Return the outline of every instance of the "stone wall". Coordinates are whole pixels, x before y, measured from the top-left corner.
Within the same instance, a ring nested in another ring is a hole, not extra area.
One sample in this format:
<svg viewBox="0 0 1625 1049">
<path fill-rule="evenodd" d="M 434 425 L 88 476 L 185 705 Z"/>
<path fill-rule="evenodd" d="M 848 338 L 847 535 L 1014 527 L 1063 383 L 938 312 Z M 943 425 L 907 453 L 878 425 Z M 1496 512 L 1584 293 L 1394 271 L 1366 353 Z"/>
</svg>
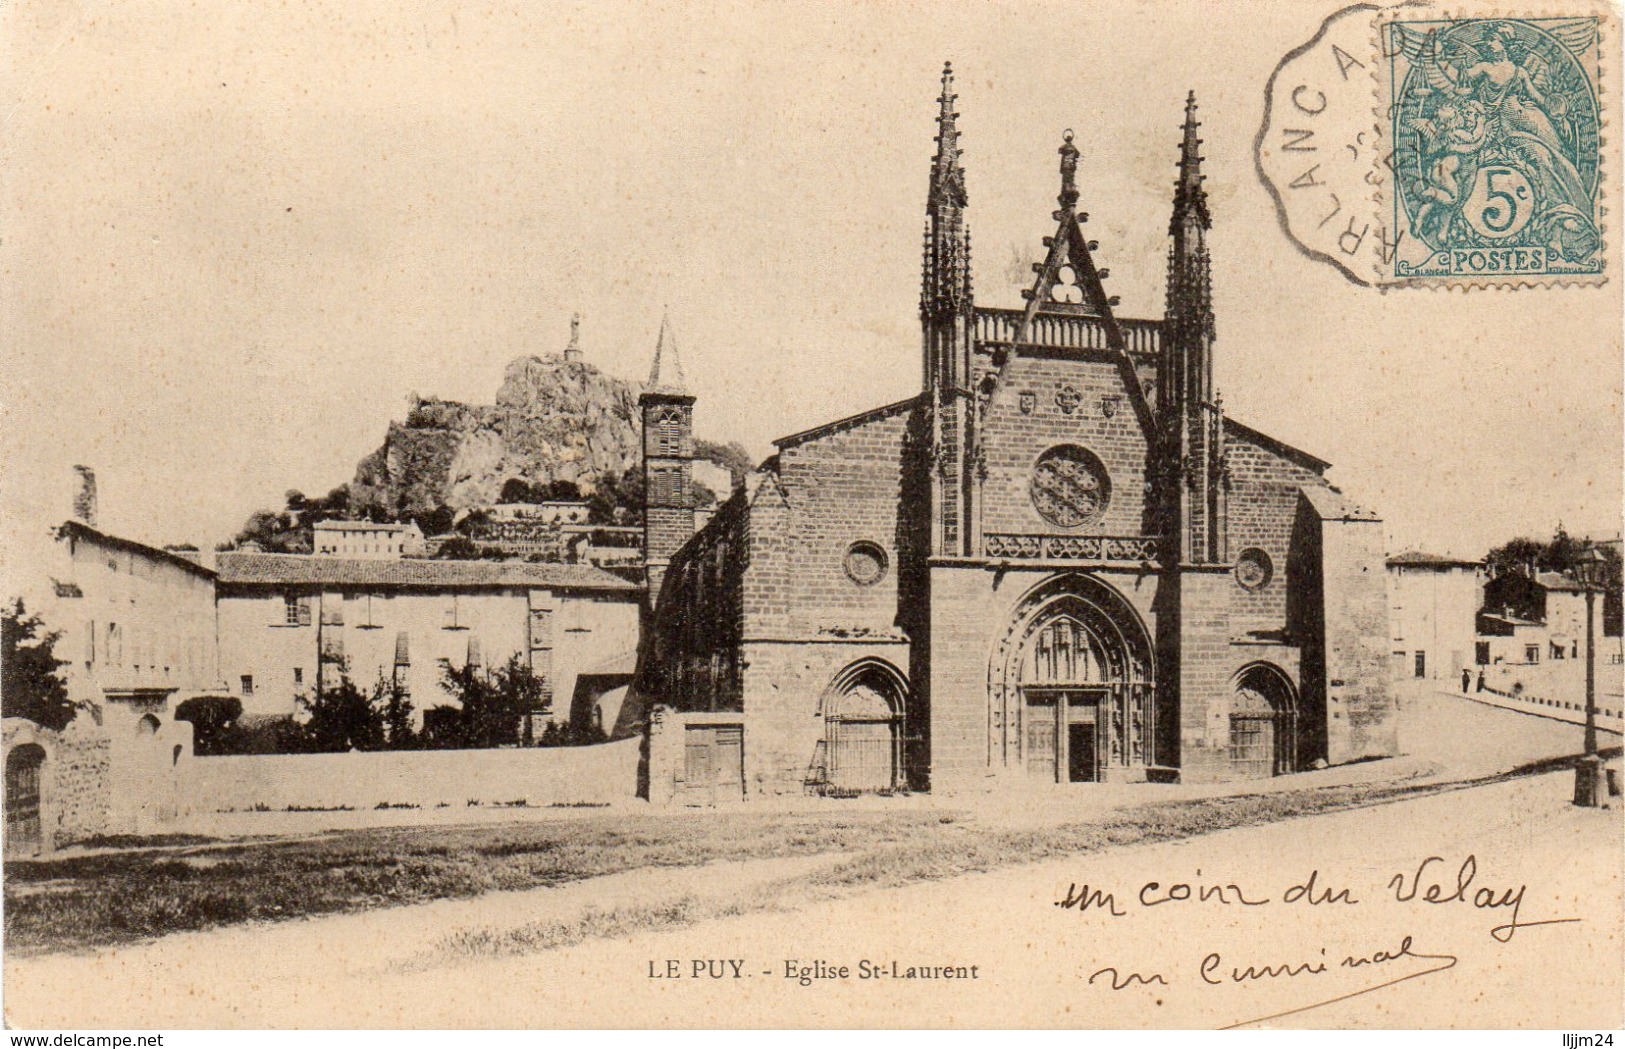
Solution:
<svg viewBox="0 0 1625 1049">
<path fill-rule="evenodd" d="M 1391 756 L 1398 753 L 1397 716 L 1386 669 L 1389 636 L 1381 522 L 1370 520 L 1326 520 L 1322 526 L 1323 569 L 1326 635 L 1325 659 L 1327 718 L 1327 759 L 1332 765 L 1371 756 Z"/>
<path fill-rule="evenodd" d="M 1232 486 L 1228 498 L 1228 561 L 1233 562 L 1243 550 L 1252 547 L 1264 550 L 1274 565 L 1274 581 L 1255 592 L 1236 587 L 1232 599 L 1237 632 L 1280 630 L 1286 625 L 1286 575 L 1300 486 L 1326 484 L 1320 474 L 1232 431 L 1227 435 L 1226 448 Z"/>
<path fill-rule="evenodd" d="M 907 642 L 856 641 L 813 644 L 746 643 L 744 654 L 745 721 L 746 733 L 744 758 L 747 789 L 752 794 L 804 794 L 826 730 L 825 707 L 833 683 L 843 670 L 864 659 L 886 662 L 905 681 L 909 664 L 909 651 Z"/>
<path fill-rule="evenodd" d="M 1228 721 L 1232 666 L 1230 617 L 1236 593 L 1242 592 L 1230 572 L 1219 568 L 1180 571 L 1178 618 L 1178 670 L 1174 682 L 1180 712 L 1178 754 L 1182 782 L 1204 782 L 1225 778 L 1228 773 Z"/>
<path fill-rule="evenodd" d="M 391 805 L 464 807 L 471 801 L 492 805 L 524 800 L 529 806 L 618 801 L 636 796 L 639 739 L 628 739 L 592 746 L 578 747 L 199 757 L 193 765 L 197 812 L 250 811 L 260 807 L 282 812 L 290 807 L 367 809 Z"/>
<path fill-rule="evenodd" d="M 106 731 L 88 713 L 82 712 L 60 733 L 21 718 L 6 718 L 0 725 L 0 742 L 8 759 L 15 747 L 37 744 L 45 753 L 40 775 L 40 816 L 42 844 L 46 852 L 93 836 L 110 833 L 109 816 L 111 803 L 109 741 Z"/>
<path fill-rule="evenodd" d="M 905 406 L 852 425 L 829 428 L 827 433 L 783 446 L 779 458 L 778 478 L 788 506 L 786 543 L 790 554 L 784 579 L 795 599 L 789 602 L 787 626 L 793 634 L 826 635 L 832 630 L 886 632 L 893 629 L 897 616 L 898 513 L 903 490 L 903 449 L 911 409 Z M 845 562 L 849 549 L 857 542 L 872 543 L 884 553 L 887 563 L 883 577 L 868 586 L 857 583 L 848 573 Z"/>
</svg>

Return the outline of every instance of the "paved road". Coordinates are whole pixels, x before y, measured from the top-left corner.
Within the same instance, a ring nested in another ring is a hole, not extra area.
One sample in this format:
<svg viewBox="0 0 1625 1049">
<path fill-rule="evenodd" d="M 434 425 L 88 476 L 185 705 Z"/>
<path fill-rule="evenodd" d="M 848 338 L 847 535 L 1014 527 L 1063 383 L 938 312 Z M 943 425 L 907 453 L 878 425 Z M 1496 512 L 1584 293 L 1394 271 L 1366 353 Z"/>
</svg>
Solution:
<svg viewBox="0 0 1625 1049">
<path fill-rule="evenodd" d="M 1570 779 L 1562 773 L 1452 791 L 1419 800 L 1012 868 L 664 932 L 593 941 L 565 949 L 402 971 L 397 964 L 459 934 L 544 920 L 570 920 L 598 908 L 726 893 L 748 901 L 755 886 L 788 872 L 778 862 L 690 872 L 647 871 L 555 890 L 173 937 L 137 948 L 10 963 L 6 975 L 6 1019 L 20 1027 L 729 1026 L 945 1026 L 1212 1027 L 1265 1018 L 1275 1027 L 1414 1026 L 1616 1028 L 1625 1002 L 1621 810 L 1578 811 L 1567 803 Z M 1503 763 L 1562 727 L 1441 697 L 1415 706 L 1414 740 L 1455 740 L 1458 760 Z M 976 966 L 975 980 L 859 979 L 861 961 L 899 967 Z M 1226 887 L 1206 898 L 1142 906 L 1139 891 L 1148 883 Z M 1112 893 L 1119 914 L 1056 906 L 1082 885 Z M 788 961 L 848 968 L 847 977 L 800 982 L 783 976 Z M 740 977 L 689 979 L 694 959 L 738 960 Z M 1316 872 L 1310 896 L 1347 889 L 1353 902 L 1288 900 Z M 1111 991 L 1108 965 L 1151 981 Z M 1276 975 L 1234 982 L 1248 968 L 1275 967 Z M 651 980 L 672 960 L 685 978 Z M 1395 875 L 1414 899 L 1396 899 Z"/>
</svg>

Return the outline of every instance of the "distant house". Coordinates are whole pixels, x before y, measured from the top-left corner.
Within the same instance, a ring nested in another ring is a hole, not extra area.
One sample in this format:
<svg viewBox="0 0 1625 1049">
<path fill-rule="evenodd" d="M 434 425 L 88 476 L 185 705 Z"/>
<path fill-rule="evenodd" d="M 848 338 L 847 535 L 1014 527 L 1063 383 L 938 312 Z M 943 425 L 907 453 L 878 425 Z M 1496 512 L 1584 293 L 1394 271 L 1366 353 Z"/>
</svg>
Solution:
<svg viewBox="0 0 1625 1049">
<path fill-rule="evenodd" d="M 382 679 L 406 685 L 419 712 L 451 700 L 441 687 L 442 664 L 496 666 L 521 653 L 547 684 L 551 703 L 535 714 L 542 720 L 566 721 L 579 673 L 637 646 L 642 586 L 593 566 L 544 563 L 321 557 L 237 552 L 219 555 L 218 625 L 222 668 L 248 714 L 294 714 L 296 696 L 310 693 L 319 680 L 335 681 L 341 668 L 363 689 Z"/>
<path fill-rule="evenodd" d="M 1484 561 L 1450 557 L 1412 550 L 1390 557 L 1386 562 L 1392 642 L 1390 661 L 1394 678 L 1456 679 L 1475 658 L 1475 618 L 1483 602 L 1485 568 Z"/>
<path fill-rule="evenodd" d="M 1509 607 L 1489 605 L 1478 618 L 1477 662 L 1489 665 L 1530 665 L 1582 660 L 1586 657 L 1587 613 L 1585 591 L 1572 578 L 1561 573 L 1545 571 L 1512 581 L 1527 589 L 1532 598 L 1522 618 Z M 1625 654 L 1618 622 L 1604 616 L 1607 594 L 1594 599 L 1593 624 L 1600 666 L 1618 665 L 1625 661 Z M 1508 589 L 1491 586 L 1489 600 L 1494 601 L 1498 591 Z"/>
<path fill-rule="evenodd" d="M 83 709 L 60 733 L 19 718 L 7 718 L 4 725 L 8 855 L 24 855 L 97 834 L 149 833 L 188 810 L 193 726 L 173 718 L 178 704 L 193 696 L 222 693 L 215 638 L 214 573 L 187 557 L 105 532 L 96 527 L 94 475 L 79 467 L 82 487 L 74 505 L 77 517 L 62 524 L 48 562 L 37 566 L 48 579 L 43 598 L 27 608 L 60 636 L 54 647 L 69 698 Z"/>
<path fill-rule="evenodd" d="M 425 540 L 416 523 L 378 523 L 366 521 L 326 520 L 313 525 L 313 548 L 316 555 L 358 559 L 393 558 L 424 556 Z"/>
</svg>

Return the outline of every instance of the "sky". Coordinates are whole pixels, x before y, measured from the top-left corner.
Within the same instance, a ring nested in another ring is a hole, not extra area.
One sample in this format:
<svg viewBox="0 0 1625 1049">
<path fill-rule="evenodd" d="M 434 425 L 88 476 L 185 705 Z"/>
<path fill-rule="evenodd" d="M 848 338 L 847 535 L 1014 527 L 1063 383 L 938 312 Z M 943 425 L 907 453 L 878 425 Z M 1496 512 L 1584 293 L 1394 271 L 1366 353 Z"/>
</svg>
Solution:
<svg viewBox="0 0 1625 1049">
<path fill-rule="evenodd" d="M 645 377 L 664 310 L 669 310 L 697 405 L 697 432 L 768 455 L 772 438 L 911 395 L 918 388 L 920 238 L 941 63 L 956 64 L 979 305 L 1016 306 L 1051 228 L 1061 131 L 1076 128 L 1082 201 L 1123 317 L 1160 316 L 1166 232 L 1184 93 L 1199 94 L 1212 213 L 1218 385 L 1235 418 L 1333 462 L 1332 481 L 1385 518 L 1389 547 L 1475 555 L 1516 534 L 1618 533 L 1621 503 L 1621 288 L 1373 292 L 1296 253 L 1280 231 L 1250 155 L 1270 70 L 1329 14 L 1312 4 L 787 3 L 454 5 L 403 0 L 247 4 L 18 2 L 7 7 L 0 184 L 0 429 L 5 547 L 14 560 L 67 511 L 72 463 L 97 469 L 103 528 L 147 542 L 216 544 L 291 487 L 317 493 L 349 479 L 414 393 L 489 403 L 514 356 L 560 352 L 578 310 L 586 359 L 624 379 Z"/>
</svg>

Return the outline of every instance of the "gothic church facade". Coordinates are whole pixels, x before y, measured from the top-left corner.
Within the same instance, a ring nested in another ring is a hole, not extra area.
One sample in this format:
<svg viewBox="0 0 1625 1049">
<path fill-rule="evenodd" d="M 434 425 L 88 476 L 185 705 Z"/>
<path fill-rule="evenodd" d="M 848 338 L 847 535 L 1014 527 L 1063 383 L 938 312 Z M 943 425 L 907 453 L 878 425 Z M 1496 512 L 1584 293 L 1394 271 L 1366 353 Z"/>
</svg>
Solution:
<svg viewBox="0 0 1625 1049">
<path fill-rule="evenodd" d="M 1166 307 L 1162 319 L 1120 318 L 1084 229 L 1070 132 L 1060 149 L 1061 188 L 1046 256 L 1020 308 L 978 306 L 973 294 L 966 194 L 951 68 L 944 71 L 928 197 L 921 304 L 923 384 L 917 396 L 777 440 L 777 453 L 696 533 L 687 471 L 695 399 L 683 384 L 666 332 L 644 404 L 650 604 L 636 689 L 649 710 L 644 784 L 652 801 L 708 802 L 766 793 L 992 789 L 1115 781 L 1206 781 L 1263 777 L 1396 752 L 1395 708 L 1383 673 L 1388 647 L 1381 522 L 1327 483 L 1327 462 L 1232 420 L 1213 388 L 1214 323 L 1207 238 L 1210 226 L 1194 98 L 1187 102 L 1169 236 Z"/>
</svg>

